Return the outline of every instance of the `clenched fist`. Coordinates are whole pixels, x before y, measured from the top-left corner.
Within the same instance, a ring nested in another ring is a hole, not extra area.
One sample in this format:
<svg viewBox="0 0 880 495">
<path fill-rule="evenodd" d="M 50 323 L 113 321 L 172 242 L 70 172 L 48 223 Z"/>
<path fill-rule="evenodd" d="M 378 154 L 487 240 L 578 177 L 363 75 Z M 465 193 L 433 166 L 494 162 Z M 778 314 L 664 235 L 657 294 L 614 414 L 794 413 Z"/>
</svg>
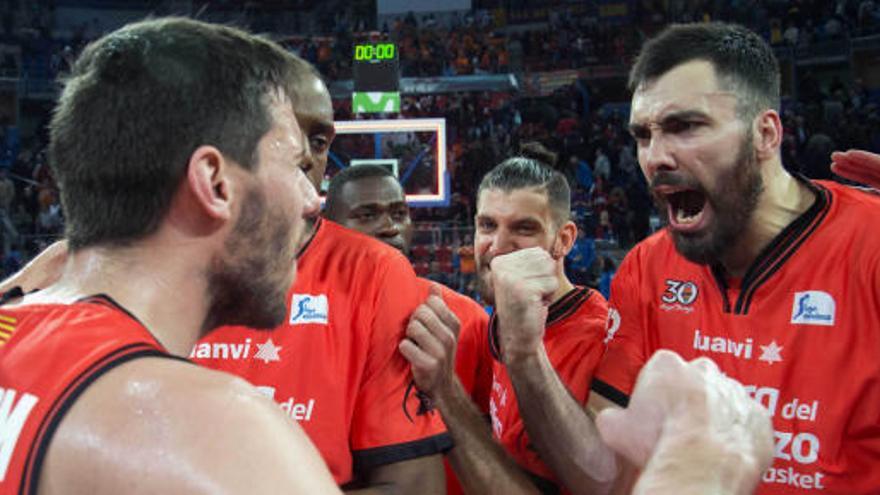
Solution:
<svg viewBox="0 0 880 495">
<path fill-rule="evenodd" d="M 675 353 L 661 349 L 650 359 L 641 372 L 627 409 L 605 409 L 597 417 L 597 426 L 604 442 L 644 471 L 635 493 L 674 493 L 676 483 L 681 482 L 680 489 L 703 478 L 695 474 L 704 471 L 707 493 L 744 494 L 752 492 L 760 477 L 772 460 L 773 436 L 769 412 L 748 396 L 744 388 L 737 382 L 723 375 L 709 358 L 701 358 L 686 363 Z"/>
<path fill-rule="evenodd" d="M 548 308 L 559 285 L 558 272 L 560 260 L 554 259 L 545 249 L 534 247 L 495 257 L 491 263 L 491 276 L 494 289 L 495 307 L 497 315 L 499 343 L 505 361 L 533 353 L 542 343 Z"/>
</svg>

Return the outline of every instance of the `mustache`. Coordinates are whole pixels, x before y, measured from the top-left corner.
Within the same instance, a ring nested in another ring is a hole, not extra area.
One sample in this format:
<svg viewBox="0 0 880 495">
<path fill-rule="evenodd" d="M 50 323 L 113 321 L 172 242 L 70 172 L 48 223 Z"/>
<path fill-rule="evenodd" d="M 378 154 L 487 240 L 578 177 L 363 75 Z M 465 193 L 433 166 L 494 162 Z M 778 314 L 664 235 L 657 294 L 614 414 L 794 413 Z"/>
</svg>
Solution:
<svg viewBox="0 0 880 495">
<path fill-rule="evenodd" d="M 686 187 L 702 191 L 701 185 L 694 179 L 673 172 L 665 171 L 658 171 L 651 180 L 650 187 L 652 189 L 661 186 Z"/>
</svg>

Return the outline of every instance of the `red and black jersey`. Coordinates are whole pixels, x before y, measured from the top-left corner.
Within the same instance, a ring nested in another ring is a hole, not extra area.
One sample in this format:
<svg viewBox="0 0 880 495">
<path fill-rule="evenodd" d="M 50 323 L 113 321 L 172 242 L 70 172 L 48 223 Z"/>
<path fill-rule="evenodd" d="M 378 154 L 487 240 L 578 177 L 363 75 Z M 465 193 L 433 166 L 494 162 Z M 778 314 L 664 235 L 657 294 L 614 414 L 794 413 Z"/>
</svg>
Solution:
<svg viewBox="0 0 880 495">
<path fill-rule="evenodd" d="M 581 404 L 586 404 L 593 373 L 601 358 L 604 348 L 605 327 L 608 311 L 608 304 L 601 294 L 590 288 L 576 287 L 549 307 L 544 339 L 544 345 L 551 364 L 574 398 Z M 494 435 L 521 468 L 531 475 L 537 486 L 545 493 L 566 493 L 558 479 L 543 462 L 529 440 L 524 423 L 520 415 L 514 389 L 506 369 L 500 358 L 500 353 L 497 343 L 497 319 L 493 316 L 490 326 L 490 344 L 495 357 L 490 405 L 492 428 Z"/>
<path fill-rule="evenodd" d="M 428 296 L 428 285 L 418 280 L 408 260 L 400 252 L 368 236 L 323 219 L 299 258 L 296 281 L 287 293 L 288 321 L 270 332 L 240 327 L 223 327 L 212 332 L 197 344 L 189 357 L 196 363 L 243 377 L 273 399 L 304 429 L 322 456 L 339 485 L 353 480 L 353 473 L 378 466 L 443 452 L 452 446 L 439 413 L 429 407 L 416 391 L 409 364 L 398 350 L 411 314 Z"/>
<path fill-rule="evenodd" d="M 815 203 L 767 246 L 740 281 L 725 276 L 722 268 L 693 264 L 678 254 L 667 231 L 655 234 L 630 251 L 613 281 L 606 354 L 596 373 L 592 390 L 625 406 L 640 368 L 657 349 L 671 349 L 687 360 L 703 356 L 713 359 L 724 373 L 744 384 L 749 392 L 772 413 L 775 431 L 775 464 L 764 474 L 759 494 L 805 493 L 864 494 L 880 493 L 880 405 L 880 273 L 880 197 L 831 182 L 807 183 L 817 196 Z"/>
<path fill-rule="evenodd" d="M 488 415 L 488 404 L 492 381 L 493 359 L 489 349 L 488 336 L 489 315 L 483 307 L 469 297 L 462 295 L 443 285 L 439 284 L 441 288 L 444 301 L 451 311 L 458 317 L 460 325 L 458 343 L 456 353 L 455 371 L 464 389 L 483 412 Z M 445 461 L 447 488 L 447 494 L 452 495 L 464 493 L 449 462 Z M 429 285 L 433 283 L 425 279 L 420 279 Z"/>
<path fill-rule="evenodd" d="M 72 304 L 50 304 L 28 305 L 8 309 L 0 307 L 0 494 L 35 495 L 43 461 L 53 434 L 66 413 L 86 388 L 98 378 L 116 366 L 135 358 L 149 356 L 170 356 L 141 323 L 106 297 L 97 296 Z"/>
<path fill-rule="evenodd" d="M 488 414 L 488 401 L 492 378 L 493 359 L 489 349 L 488 338 L 489 315 L 485 309 L 472 299 L 457 292 L 441 284 L 437 284 L 441 287 L 443 299 L 448 307 L 457 317 L 460 323 L 458 343 L 456 353 L 455 371 L 465 391 L 469 393 L 476 404 Z"/>
</svg>

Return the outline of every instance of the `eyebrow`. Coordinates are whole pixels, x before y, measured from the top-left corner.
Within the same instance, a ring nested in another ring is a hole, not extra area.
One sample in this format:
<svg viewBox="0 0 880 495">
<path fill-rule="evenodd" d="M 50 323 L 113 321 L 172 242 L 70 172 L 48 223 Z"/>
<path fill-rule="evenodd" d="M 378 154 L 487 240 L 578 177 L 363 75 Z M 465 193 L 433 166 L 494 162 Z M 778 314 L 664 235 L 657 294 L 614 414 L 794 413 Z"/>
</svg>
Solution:
<svg viewBox="0 0 880 495">
<path fill-rule="evenodd" d="M 680 111 L 674 111 L 667 114 L 662 118 L 659 124 L 661 127 L 673 121 L 683 121 L 697 119 L 704 119 L 709 118 L 708 114 L 700 110 L 682 110 Z M 645 129 L 649 126 L 644 123 L 638 123 L 637 122 L 629 124 L 628 129 L 631 134 L 634 134 Z"/>
<path fill-rule="evenodd" d="M 395 201 L 387 203 L 379 201 L 372 201 L 356 204 L 351 205 L 351 211 L 354 212 L 360 210 L 372 210 L 383 209 L 388 208 L 389 209 L 407 205 L 406 201 Z"/>
<path fill-rule="evenodd" d="M 539 220 L 531 217 L 519 219 L 511 223 L 514 228 L 531 227 L 541 228 L 542 224 Z"/>
<path fill-rule="evenodd" d="M 332 123 L 328 123 L 324 121 L 317 121 L 316 125 L 318 133 L 330 134 L 331 133 L 335 134 L 335 127 Z"/>
</svg>

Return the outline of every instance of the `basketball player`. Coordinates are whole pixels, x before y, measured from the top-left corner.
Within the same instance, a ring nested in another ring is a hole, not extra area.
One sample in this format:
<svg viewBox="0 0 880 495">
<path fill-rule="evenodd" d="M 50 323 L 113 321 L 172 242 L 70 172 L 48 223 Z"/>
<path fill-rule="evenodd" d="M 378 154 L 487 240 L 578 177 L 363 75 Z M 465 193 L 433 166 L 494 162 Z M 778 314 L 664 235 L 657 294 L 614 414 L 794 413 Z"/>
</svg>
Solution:
<svg viewBox="0 0 880 495">
<path fill-rule="evenodd" d="M 224 327 L 208 335 L 192 350 L 191 359 L 200 364 L 242 376 L 277 401 L 288 415 L 298 421 L 322 455 L 337 483 L 349 490 L 397 490 L 401 493 L 442 493 L 445 485 L 441 454 L 452 446 L 440 417 L 417 392 L 408 362 L 397 352 L 411 314 L 428 297 L 428 288 L 417 278 L 407 259 L 396 249 L 323 218 L 309 222 L 303 243 L 286 247 L 292 253 L 298 252 L 298 277 L 282 301 L 289 309 L 284 323 L 268 334 L 243 327 Z M 325 173 L 330 145 L 335 137 L 331 97 L 317 72 L 310 68 L 293 97 L 297 120 L 309 140 L 312 159 L 303 170 L 315 186 L 319 187 Z"/>
<path fill-rule="evenodd" d="M 323 217 L 375 238 L 399 250 L 405 254 L 409 254 L 413 232 L 413 225 L 403 189 L 397 179 L 388 169 L 375 165 L 362 165 L 345 168 L 333 177 L 329 184 Z M 455 322 L 458 332 L 454 361 L 456 387 L 461 386 L 463 393 L 476 403 L 487 407 L 492 375 L 492 359 L 489 351 L 487 334 L 489 317 L 486 311 L 473 300 L 452 290 L 441 284 L 436 284 L 426 279 L 418 278 L 425 287 L 435 286 L 441 299 L 430 298 L 429 304 Z M 447 464 L 447 494 L 461 493 L 461 488 Z M 423 318 L 427 317 L 427 309 L 415 313 Z M 448 315 L 447 306 L 453 315 Z M 488 408 L 482 413 L 488 415 Z"/>
<path fill-rule="evenodd" d="M 592 386 L 590 410 L 627 406 L 638 371 L 657 349 L 671 349 L 686 359 L 710 357 L 724 373 L 740 382 L 774 416 L 774 465 L 763 474 L 756 493 L 874 493 L 880 484 L 880 473 L 872 467 L 880 457 L 878 438 L 880 411 L 880 367 L 873 355 L 880 338 L 865 322 L 880 321 L 880 239 L 863 223 L 880 215 L 880 198 L 853 188 L 789 175 L 781 166 L 780 149 L 782 130 L 778 113 L 779 69 L 772 51 L 760 37 L 740 27 L 715 23 L 671 26 L 645 44 L 630 74 L 633 96 L 630 129 L 637 142 L 640 164 L 662 211 L 666 212 L 668 227 L 639 244 L 627 255 L 613 283 L 606 352 Z M 528 302 L 547 295 L 538 287 L 526 292 L 506 284 L 520 323 L 502 328 L 508 338 L 523 345 L 521 357 L 507 362 L 527 426 L 539 452 L 573 491 L 597 493 L 608 487 L 618 472 L 618 463 L 596 432 L 594 422 L 566 392 L 547 365 L 536 317 L 542 307 Z M 689 472 L 693 481 L 720 482 L 724 470 L 698 469 Z M 651 453 L 649 441 L 633 446 L 627 457 L 640 467 Z M 749 491 L 749 475 L 740 473 L 726 484 Z M 528 261 L 520 260 L 506 269 L 514 274 Z"/>
<path fill-rule="evenodd" d="M 411 327 L 400 351 L 412 362 L 418 387 L 429 394 L 440 410 L 456 444 L 449 457 L 467 493 L 553 493 L 561 489 L 558 479 L 537 454 L 520 416 L 511 381 L 504 364 L 519 351 L 505 336 L 503 326 L 511 324 L 504 297 L 493 283 L 494 260 L 505 255 L 537 250 L 554 258 L 549 278 L 555 282 L 555 290 L 544 294 L 548 306 L 539 317 L 541 326 L 548 326 L 543 342 L 550 354 L 549 362 L 575 400 L 586 402 L 592 373 L 602 354 L 607 304 L 599 293 L 591 289 L 574 286 L 564 275 L 563 260 L 576 238 L 577 227 L 570 220 L 570 191 L 565 177 L 533 159 L 519 157 L 505 160 L 486 175 L 479 186 L 474 243 L 482 298 L 497 305 L 489 330 L 489 340 L 494 358 L 492 389 L 489 404 L 493 441 L 477 409 L 452 379 L 450 363 L 455 359 L 454 338 L 434 325 L 431 318 L 422 317 Z M 529 277 L 524 277 L 515 284 L 523 284 Z"/>
<path fill-rule="evenodd" d="M 298 68 L 292 57 L 277 45 L 235 29 L 170 17 L 125 26 L 88 46 L 73 67 L 50 123 L 50 154 L 53 171 L 59 181 L 70 253 L 60 280 L 52 286 L 0 306 L 0 492 L 37 494 L 244 493 L 335 493 L 338 489 L 306 436 L 277 407 L 239 379 L 193 366 L 182 359 L 203 332 L 222 323 L 271 327 L 284 317 L 283 293 L 295 275 L 294 256 L 277 257 L 281 247 L 300 241 L 304 216 L 315 213 L 318 198 L 299 167 L 309 156 L 284 86 Z"/>
</svg>

